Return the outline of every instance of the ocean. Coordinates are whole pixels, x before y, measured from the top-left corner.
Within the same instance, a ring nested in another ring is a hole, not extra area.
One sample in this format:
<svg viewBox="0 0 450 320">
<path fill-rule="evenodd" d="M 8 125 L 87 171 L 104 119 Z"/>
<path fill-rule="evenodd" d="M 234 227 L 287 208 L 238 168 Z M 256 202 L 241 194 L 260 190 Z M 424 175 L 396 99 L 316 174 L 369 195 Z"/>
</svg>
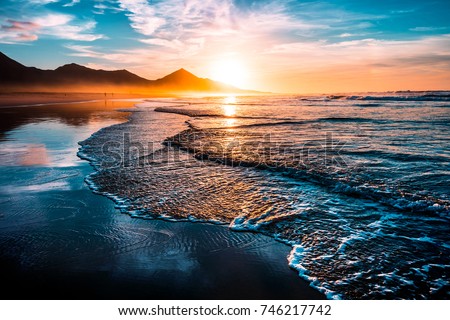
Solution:
<svg viewBox="0 0 450 320">
<path fill-rule="evenodd" d="M 89 161 L 96 171 L 85 178 L 91 189 L 114 200 L 121 211 L 135 218 L 215 223 L 228 226 L 232 231 L 262 233 L 292 246 L 286 262 L 314 287 L 332 299 L 450 299 L 450 92 L 391 92 L 341 95 L 243 97 L 239 96 L 148 99 L 125 111 L 130 112 L 129 121 L 103 128 L 81 143 L 78 156 Z"/>
</svg>

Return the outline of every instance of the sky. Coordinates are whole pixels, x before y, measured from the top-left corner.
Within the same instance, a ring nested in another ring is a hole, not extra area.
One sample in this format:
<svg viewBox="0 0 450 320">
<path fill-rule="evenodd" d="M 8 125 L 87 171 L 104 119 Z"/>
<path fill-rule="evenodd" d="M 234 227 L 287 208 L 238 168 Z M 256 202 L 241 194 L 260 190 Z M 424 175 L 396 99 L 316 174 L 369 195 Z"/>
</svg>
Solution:
<svg viewBox="0 0 450 320">
<path fill-rule="evenodd" d="M 182 67 L 201 77 L 223 81 L 242 88 L 274 92 L 299 93 L 314 93 L 413 90 L 435 90 L 450 89 L 450 1 L 358 0 L 316 1 L 272 0 L 221 0 L 0 0 L 0 51 L 25 65 L 48 69 L 72 62 L 96 69 L 126 69 L 148 79 L 157 79 Z"/>
</svg>

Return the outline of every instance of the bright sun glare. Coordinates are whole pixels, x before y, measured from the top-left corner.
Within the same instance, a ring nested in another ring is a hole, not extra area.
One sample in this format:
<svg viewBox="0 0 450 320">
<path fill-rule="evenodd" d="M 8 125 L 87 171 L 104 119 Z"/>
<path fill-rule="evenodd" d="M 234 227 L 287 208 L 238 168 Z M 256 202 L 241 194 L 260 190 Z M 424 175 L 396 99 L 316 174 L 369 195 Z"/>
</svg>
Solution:
<svg viewBox="0 0 450 320">
<path fill-rule="evenodd" d="M 234 116 L 236 114 L 236 110 L 235 106 L 231 105 L 224 105 L 223 108 L 223 112 L 225 116 L 230 117 Z"/>
<path fill-rule="evenodd" d="M 212 74 L 211 79 L 218 81 L 234 86 L 245 89 L 248 85 L 248 72 L 244 64 L 237 60 L 221 60 L 217 61 L 213 64 L 211 72 Z"/>
<path fill-rule="evenodd" d="M 233 117 L 236 113 L 236 106 L 234 105 L 237 101 L 235 96 L 231 95 L 227 95 L 229 96 L 224 97 L 223 102 L 224 103 L 222 106 L 223 110 L 223 114 L 227 117 Z"/>
</svg>

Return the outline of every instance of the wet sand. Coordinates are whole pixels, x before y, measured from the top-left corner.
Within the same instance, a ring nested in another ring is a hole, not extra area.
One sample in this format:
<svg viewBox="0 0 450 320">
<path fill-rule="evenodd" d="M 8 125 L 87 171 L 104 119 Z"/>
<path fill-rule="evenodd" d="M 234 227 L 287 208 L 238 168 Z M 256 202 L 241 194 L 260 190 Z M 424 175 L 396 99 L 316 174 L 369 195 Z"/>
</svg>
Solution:
<svg viewBox="0 0 450 320">
<path fill-rule="evenodd" d="M 0 109 L 0 178 L 0 278 L 2 299 L 324 299 L 323 295 L 311 287 L 288 267 L 287 256 L 291 248 L 261 234 L 231 232 L 226 226 L 198 223 L 135 219 L 119 212 L 111 200 L 93 193 L 84 182 L 84 178 L 93 171 L 89 164 L 76 156 L 77 142 L 85 139 L 102 127 L 125 121 L 128 113 L 112 111 L 116 109 L 130 107 L 133 102 L 108 102 Z"/>
</svg>

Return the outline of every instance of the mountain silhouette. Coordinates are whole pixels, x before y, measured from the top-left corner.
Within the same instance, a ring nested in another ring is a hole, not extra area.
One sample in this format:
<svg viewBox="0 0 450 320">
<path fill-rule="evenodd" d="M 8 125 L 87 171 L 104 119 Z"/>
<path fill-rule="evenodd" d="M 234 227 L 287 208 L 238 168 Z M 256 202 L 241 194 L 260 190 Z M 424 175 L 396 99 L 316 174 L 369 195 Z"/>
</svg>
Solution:
<svg viewBox="0 0 450 320">
<path fill-rule="evenodd" d="M 186 70 L 182 68 L 164 77 L 154 81 L 153 85 L 158 87 L 162 87 L 170 89 L 175 89 L 179 88 L 192 89 L 194 88 L 198 91 L 215 91 L 213 92 L 240 90 L 236 88 L 219 82 L 208 79 L 198 77 Z"/>
<path fill-rule="evenodd" d="M 102 83 L 121 84 L 125 85 L 129 84 L 136 85 L 146 85 L 149 81 L 136 75 L 126 70 L 107 71 L 103 70 L 97 70 L 91 69 L 77 64 L 71 63 L 73 64 L 67 64 L 58 68 L 53 71 L 52 75 L 54 75 L 59 79 L 64 79 L 70 82 L 76 81 L 77 82 L 94 81 L 97 83 Z"/>
<path fill-rule="evenodd" d="M 0 51 L 0 83 L 5 84 L 9 83 L 27 81 L 39 77 L 39 75 L 44 73 L 46 71 L 31 67 L 27 67 L 12 59 L 7 56 Z"/>
<path fill-rule="evenodd" d="M 53 70 L 44 70 L 33 67 L 27 67 L 12 59 L 0 52 L 0 87 L 2 91 L 56 91 L 101 92 L 105 91 L 130 92 L 194 92 L 217 93 L 237 93 L 252 92 L 239 89 L 219 82 L 204 78 L 200 78 L 182 68 L 162 78 L 155 80 L 149 80 L 141 77 L 126 70 L 120 70 L 110 71 L 93 69 L 73 63 L 64 65 Z"/>
</svg>

